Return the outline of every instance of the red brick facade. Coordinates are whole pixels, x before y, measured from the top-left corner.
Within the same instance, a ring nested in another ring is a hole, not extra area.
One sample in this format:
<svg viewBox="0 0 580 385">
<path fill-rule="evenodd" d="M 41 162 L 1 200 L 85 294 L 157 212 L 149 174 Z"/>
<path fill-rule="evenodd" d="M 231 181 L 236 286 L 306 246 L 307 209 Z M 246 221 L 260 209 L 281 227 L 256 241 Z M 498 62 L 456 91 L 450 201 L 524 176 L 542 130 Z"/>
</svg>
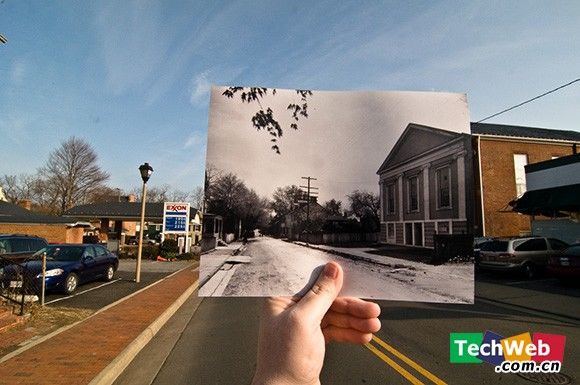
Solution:
<svg viewBox="0 0 580 385">
<path fill-rule="evenodd" d="M 72 228 L 64 224 L 22 224 L 0 223 L 0 234 L 23 234 L 39 236 L 45 238 L 50 243 L 82 243 L 83 239 L 84 229 L 78 227 Z"/>
<path fill-rule="evenodd" d="M 535 163 L 557 157 L 573 154 L 572 144 L 550 140 L 515 138 L 511 139 L 497 138 L 486 136 L 480 136 L 479 150 L 483 196 L 483 214 L 485 227 L 485 236 L 513 236 L 529 234 L 531 230 L 530 217 L 512 211 L 508 203 L 517 197 L 515 179 L 514 154 L 527 154 L 529 164 Z"/>
</svg>

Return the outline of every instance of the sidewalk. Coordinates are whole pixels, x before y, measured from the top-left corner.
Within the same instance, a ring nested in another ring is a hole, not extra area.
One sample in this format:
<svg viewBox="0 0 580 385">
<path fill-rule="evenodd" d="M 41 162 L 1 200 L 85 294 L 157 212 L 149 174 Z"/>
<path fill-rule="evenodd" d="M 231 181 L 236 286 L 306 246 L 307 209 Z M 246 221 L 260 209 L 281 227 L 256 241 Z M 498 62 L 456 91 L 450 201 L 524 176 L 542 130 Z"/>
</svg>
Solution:
<svg viewBox="0 0 580 385">
<path fill-rule="evenodd" d="M 155 334 L 197 287 L 198 271 L 191 266 L 179 271 L 136 293 L 109 307 L 105 308 L 79 323 L 45 340 L 0 363 L 0 385 L 22 384 L 27 385 L 57 384 L 61 385 L 111 384 L 140 350 Z"/>
</svg>

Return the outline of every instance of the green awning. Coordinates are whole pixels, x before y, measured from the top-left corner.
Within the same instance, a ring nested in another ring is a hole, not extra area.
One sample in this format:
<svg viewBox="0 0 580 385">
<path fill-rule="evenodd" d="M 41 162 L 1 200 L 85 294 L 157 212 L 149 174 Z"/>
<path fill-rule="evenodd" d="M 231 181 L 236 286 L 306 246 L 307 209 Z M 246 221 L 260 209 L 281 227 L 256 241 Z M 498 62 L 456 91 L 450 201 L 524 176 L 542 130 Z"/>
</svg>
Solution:
<svg viewBox="0 0 580 385">
<path fill-rule="evenodd" d="M 561 212 L 580 212 L 580 184 L 570 185 L 544 189 L 527 191 L 521 198 L 509 203 L 513 206 L 513 211 L 529 215 L 541 215 L 550 216 L 557 215 Z"/>
</svg>

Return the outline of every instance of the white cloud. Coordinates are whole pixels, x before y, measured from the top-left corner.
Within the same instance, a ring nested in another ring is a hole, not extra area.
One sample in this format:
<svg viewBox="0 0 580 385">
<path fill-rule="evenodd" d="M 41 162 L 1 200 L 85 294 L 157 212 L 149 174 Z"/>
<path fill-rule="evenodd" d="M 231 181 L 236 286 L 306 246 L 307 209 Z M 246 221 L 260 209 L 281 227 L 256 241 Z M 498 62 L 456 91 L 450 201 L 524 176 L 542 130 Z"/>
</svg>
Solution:
<svg viewBox="0 0 580 385">
<path fill-rule="evenodd" d="M 194 76 L 191 82 L 190 91 L 190 101 L 192 105 L 197 106 L 207 106 L 208 102 L 209 92 L 211 88 L 211 84 L 208 79 L 209 70 L 201 73 Z"/>
</svg>

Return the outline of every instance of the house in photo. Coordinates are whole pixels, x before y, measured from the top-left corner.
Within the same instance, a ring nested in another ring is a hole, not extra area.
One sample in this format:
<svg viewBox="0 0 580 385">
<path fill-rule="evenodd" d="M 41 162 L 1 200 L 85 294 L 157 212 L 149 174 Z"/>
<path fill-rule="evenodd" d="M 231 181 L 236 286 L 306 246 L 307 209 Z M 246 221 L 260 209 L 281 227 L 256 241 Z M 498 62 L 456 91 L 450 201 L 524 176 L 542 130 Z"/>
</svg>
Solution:
<svg viewBox="0 0 580 385">
<path fill-rule="evenodd" d="M 580 243 L 580 154 L 575 154 L 525 166 L 527 191 L 518 199 L 512 203 L 514 211 L 531 216 L 531 230 L 533 235 L 549 237 L 560 239 L 571 244 Z"/>
<path fill-rule="evenodd" d="M 473 224 L 473 189 L 471 136 L 467 134 L 411 123 L 406 128 L 378 170 L 381 202 L 381 229 L 379 240 L 387 243 L 430 248 L 434 247 L 434 234 L 470 234 Z"/>
<path fill-rule="evenodd" d="M 204 213 L 203 216 L 202 230 L 201 245 L 202 252 L 215 249 L 219 244 L 225 244 L 224 237 L 223 217 L 222 216 L 210 213 Z"/>
<path fill-rule="evenodd" d="M 307 232 L 322 232 L 322 227 L 326 220 L 333 215 L 321 205 L 320 205 L 314 197 L 309 204 L 304 203 L 292 211 L 285 215 L 282 228 L 282 236 L 292 240 L 303 240 L 304 234 Z"/>
<path fill-rule="evenodd" d="M 526 165 L 574 154 L 580 142 L 580 132 L 508 125 L 476 123 L 471 123 L 471 130 L 476 161 L 474 162 L 476 215 L 475 224 L 475 235 L 494 236 L 511 236 L 530 235 L 532 230 L 529 216 L 513 211 L 509 203 L 523 196 L 528 189 L 525 169 Z"/>
<path fill-rule="evenodd" d="M 0 201 L 0 233 L 7 234 L 22 234 L 38 236 L 44 238 L 50 243 L 82 243 L 85 229 L 90 224 L 86 223 L 78 222 L 76 218 L 65 218 L 57 216 L 38 214 L 30 211 L 30 201 L 23 201 L 22 206 L 3 201 Z"/>
</svg>

